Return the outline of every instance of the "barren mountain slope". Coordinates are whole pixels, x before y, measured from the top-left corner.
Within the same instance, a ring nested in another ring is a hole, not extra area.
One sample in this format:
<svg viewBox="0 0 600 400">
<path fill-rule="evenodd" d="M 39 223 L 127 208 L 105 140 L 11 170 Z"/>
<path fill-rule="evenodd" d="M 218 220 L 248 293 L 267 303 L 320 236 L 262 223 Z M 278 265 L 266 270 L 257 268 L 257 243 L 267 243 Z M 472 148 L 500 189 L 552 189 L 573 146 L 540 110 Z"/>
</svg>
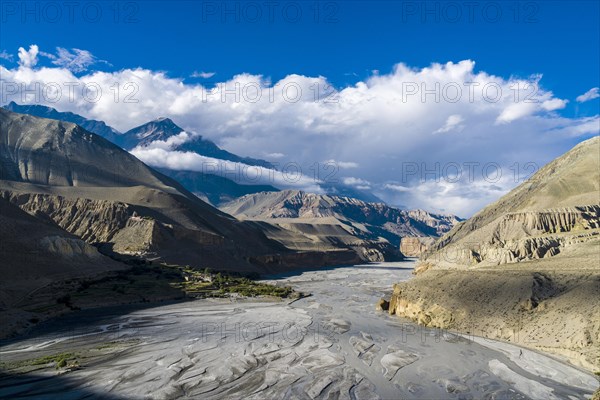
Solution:
<svg viewBox="0 0 600 400">
<path fill-rule="evenodd" d="M 0 199 L 0 233 L 1 243 L 0 248 L 1 270 L 3 278 L 0 282 L 0 307 L 7 307 L 17 302 L 27 293 L 46 284 L 56 280 L 63 280 L 99 274 L 103 272 L 126 268 L 125 264 L 118 263 L 98 252 L 96 248 L 53 224 L 34 217 L 4 199 Z"/>
<path fill-rule="evenodd" d="M 281 245 L 266 238 L 264 234 L 254 226 L 241 222 L 203 202 L 174 181 L 149 168 L 134 157 L 111 143 L 73 124 L 12 113 L 2 109 L 0 113 L 0 155 L 2 169 L 0 189 L 2 196 L 32 214 L 41 215 L 54 221 L 63 228 L 93 243 L 104 244 L 118 252 L 161 258 L 167 261 L 237 270 L 260 270 L 259 266 L 250 264 L 249 257 L 290 252 Z"/>
<path fill-rule="evenodd" d="M 495 203 L 485 208 L 469 220 L 457 226 L 434 244 L 434 248 L 423 255 L 417 278 L 395 285 L 390 304 L 389 312 L 413 319 L 424 325 L 462 331 L 477 335 L 507 340 L 564 356 L 576 364 L 595 371 L 600 370 L 600 295 L 600 151 L 600 139 L 596 137 L 582 143 L 544 167 L 527 182 L 521 185 Z"/>
<path fill-rule="evenodd" d="M 315 194 L 294 190 L 287 190 L 275 193 L 263 192 L 244 196 L 223 205 L 221 209 L 239 218 L 259 220 L 280 219 L 290 219 L 289 223 L 300 223 L 304 220 L 331 217 L 360 229 L 371 232 L 373 236 L 382 236 L 394 243 L 399 242 L 399 237 L 410 236 L 438 236 L 450 230 L 459 220 L 455 216 L 433 214 L 420 210 L 403 211 L 380 203 L 372 203 L 353 198 L 328 195 Z"/>
<path fill-rule="evenodd" d="M 0 273 L 3 277 L 0 281 L 0 338 L 29 325 L 28 320 L 36 321 L 45 316 L 45 310 L 33 310 L 35 307 L 28 303 L 28 296 L 36 297 L 36 292 L 56 282 L 86 278 L 94 278 L 111 272 L 128 268 L 125 264 L 119 263 L 103 255 L 94 247 L 82 240 L 58 227 L 52 222 L 33 217 L 4 199 L 0 199 Z M 31 312 L 24 311 L 26 305 L 31 306 Z M 50 301 L 56 304 L 56 297 Z"/>
<path fill-rule="evenodd" d="M 570 151 L 543 167 L 529 180 L 519 186 L 496 202 L 488 206 L 463 223 L 459 224 L 436 242 L 422 258 L 426 262 L 445 266 L 495 265 L 537 258 L 550 257 L 560 253 L 567 246 L 575 246 L 589 240 L 597 240 L 600 230 L 600 139 L 596 137 L 579 144 Z"/>
</svg>

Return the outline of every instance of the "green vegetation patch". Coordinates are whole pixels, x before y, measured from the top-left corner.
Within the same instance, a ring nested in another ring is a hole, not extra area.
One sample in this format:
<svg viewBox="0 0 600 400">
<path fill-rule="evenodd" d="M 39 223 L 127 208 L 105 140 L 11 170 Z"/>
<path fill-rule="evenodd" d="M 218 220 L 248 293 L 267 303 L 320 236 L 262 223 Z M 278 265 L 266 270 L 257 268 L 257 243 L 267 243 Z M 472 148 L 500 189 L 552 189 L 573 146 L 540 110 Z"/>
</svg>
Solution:
<svg viewBox="0 0 600 400">
<path fill-rule="evenodd" d="M 0 368 L 7 370 L 36 366 L 45 366 L 51 364 L 53 364 L 57 369 L 66 367 L 72 365 L 78 364 L 78 354 L 68 352 L 66 353 L 62 353 L 40 357 L 32 359 L 8 362 L 0 362 Z"/>
<path fill-rule="evenodd" d="M 224 297 L 231 294 L 236 294 L 246 297 L 271 296 L 281 298 L 288 298 L 297 295 L 290 286 L 279 286 L 255 281 L 247 277 L 231 275 L 220 272 L 215 273 L 206 268 L 202 271 L 186 266 L 163 265 L 167 268 L 179 271 L 185 280 L 179 284 L 175 284 L 175 286 L 185 291 L 187 295 L 192 295 L 196 297 Z"/>
</svg>

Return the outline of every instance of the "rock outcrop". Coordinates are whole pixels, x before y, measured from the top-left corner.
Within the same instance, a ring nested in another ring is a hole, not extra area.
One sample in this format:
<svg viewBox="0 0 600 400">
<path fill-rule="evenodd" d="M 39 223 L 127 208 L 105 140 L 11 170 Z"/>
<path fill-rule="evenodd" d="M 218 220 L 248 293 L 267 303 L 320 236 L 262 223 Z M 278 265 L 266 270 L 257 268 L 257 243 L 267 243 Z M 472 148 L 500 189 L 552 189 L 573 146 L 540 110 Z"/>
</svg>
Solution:
<svg viewBox="0 0 600 400">
<path fill-rule="evenodd" d="M 436 238 L 430 237 L 402 237 L 400 245 L 400 251 L 405 255 L 411 257 L 418 257 L 429 249 L 431 245 L 435 242 Z"/>
<path fill-rule="evenodd" d="M 600 324 L 596 317 L 600 311 L 600 299 L 597 294 L 600 289 L 600 274 L 593 264 L 581 257 L 572 261 L 586 265 L 584 271 L 550 270 L 545 260 L 532 261 L 531 268 L 518 271 L 508 271 L 496 268 L 473 272 L 434 269 L 420 274 L 410 281 L 394 285 L 393 293 L 390 299 L 389 313 L 410 319 L 424 326 L 513 342 L 517 344 L 564 356 L 575 364 L 592 371 L 600 370 Z"/>
<path fill-rule="evenodd" d="M 97 259 L 102 257 L 96 248 L 79 239 L 60 236 L 45 236 L 40 240 L 40 244 L 44 251 L 64 257 L 68 258 L 83 257 Z"/>
</svg>

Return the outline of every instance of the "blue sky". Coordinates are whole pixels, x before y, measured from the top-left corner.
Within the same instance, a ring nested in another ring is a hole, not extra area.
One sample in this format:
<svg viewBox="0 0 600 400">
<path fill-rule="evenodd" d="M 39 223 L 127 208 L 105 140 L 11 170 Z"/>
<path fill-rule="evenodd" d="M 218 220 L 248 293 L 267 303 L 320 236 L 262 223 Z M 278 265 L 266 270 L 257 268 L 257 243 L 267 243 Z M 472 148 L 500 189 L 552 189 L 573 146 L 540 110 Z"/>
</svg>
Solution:
<svg viewBox="0 0 600 400">
<path fill-rule="evenodd" d="M 443 2 L 382 1 L 316 2 L 219 2 L 209 1 L 79 2 L 71 9 L 68 2 L 4 2 L 0 5 L 0 60 L 1 102 L 39 103 L 104 121 L 122 131 L 163 115 L 172 118 L 187 131 L 204 135 L 229 151 L 278 163 L 293 162 L 303 167 L 304 179 L 287 185 L 317 191 L 326 186 L 313 177 L 315 166 L 335 162 L 335 179 L 346 185 L 372 192 L 391 204 L 453 213 L 468 216 L 523 181 L 513 177 L 515 164 L 521 177 L 529 165 L 541 166 L 600 131 L 600 10 L 598 1 L 544 2 L 513 1 Z M 104 90 L 100 100 L 91 102 L 78 92 L 75 99 L 51 101 L 31 95 L 35 82 L 85 85 L 92 82 Z M 134 154 L 150 165 L 176 169 L 202 170 L 202 160 L 170 150 L 168 142 Z M 445 86 L 458 83 L 464 92 L 457 102 L 416 95 L 405 97 L 409 84 L 430 86 L 438 83 Z M 217 89 L 207 100 L 203 97 L 211 87 L 257 84 L 263 95 L 259 101 L 235 100 Z M 473 81 L 481 88 L 491 83 L 503 90 L 499 101 L 492 101 L 478 92 L 473 102 L 467 95 L 465 83 Z M 447 176 L 444 166 L 478 164 L 475 178 L 463 173 L 459 180 Z M 522 84 L 538 83 L 532 103 L 513 96 L 513 87 Z M 303 90 L 299 102 L 268 94 L 290 84 Z M 441 167 L 438 177 L 404 174 L 406 165 L 417 165 L 422 172 Z M 313 87 L 336 89 L 334 103 L 311 95 Z M 127 82 L 136 85 L 135 103 L 123 102 Z M 488 164 L 498 165 L 503 173 L 498 180 L 487 178 Z M 113 97 L 115 83 L 120 89 L 118 102 Z M 285 187 L 286 182 L 263 182 Z"/>
<path fill-rule="evenodd" d="M 187 77 L 194 71 L 216 72 L 215 79 L 225 79 L 242 72 L 267 75 L 277 80 L 291 73 L 313 76 L 324 75 L 338 87 L 366 78 L 373 69 L 388 73 L 396 63 L 403 62 L 413 66 L 426 66 L 431 63 L 475 59 L 478 68 L 504 76 L 543 73 L 545 87 L 564 97 L 571 98 L 598 84 L 600 65 L 599 1 L 591 1 L 477 2 L 478 6 L 468 7 L 469 2 L 343 1 L 323 1 L 277 2 L 277 6 L 267 7 L 264 2 L 248 3 L 241 2 L 191 1 L 82 2 L 74 9 L 71 23 L 68 7 L 59 1 L 61 16 L 55 23 L 56 9 L 38 4 L 36 13 L 23 15 L 24 9 L 36 10 L 35 3 L 10 2 L 16 9 L 3 4 L 0 49 L 14 54 L 19 47 L 36 42 L 43 50 L 59 47 L 86 49 L 98 57 L 111 63 L 115 69 L 139 66 L 166 71 L 172 76 Z M 591 113 L 595 104 L 587 104 L 576 111 L 571 104 L 564 112 Z M 96 6 L 100 4 L 101 15 L 96 19 Z M 303 14 L 296 18 L 298 9 Z"/>
</svg>

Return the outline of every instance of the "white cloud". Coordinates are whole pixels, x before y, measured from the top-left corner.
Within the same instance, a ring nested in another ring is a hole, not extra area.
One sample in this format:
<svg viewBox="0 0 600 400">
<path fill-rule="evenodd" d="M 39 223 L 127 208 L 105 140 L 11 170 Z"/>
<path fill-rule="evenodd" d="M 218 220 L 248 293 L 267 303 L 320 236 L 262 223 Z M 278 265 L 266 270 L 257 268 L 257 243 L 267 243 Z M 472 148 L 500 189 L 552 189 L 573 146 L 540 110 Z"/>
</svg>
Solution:
<svg viewBox="0 0 600 400">
<path fill-rule="evenodd" d="M 25 68 L 30 68 L 35 66 L 38 61 L 37 57 L 39 52 L 39 49 L 37 45 L 30 45 L 29 50 L 25 50 L 22 46 L 18 50 L 19 65 Z"/>
<path fill-rule="evenodd" d="M 540 74 L 526 80 L 500 77 L 484 71 L 475 71 L 475 62 L 467 60 L 456 63 L 433 64 L 425 68 L 413 68 L 400 63 L 388 74 L 376 74 L 351 86 L 334 90 L 326 77 L 311 77 L 292 74 L 274 82 L 260 75 L 241 74 L 218 84 L 211 91 L 199 83 L 189 84 L 161 72 L 140 68 L 106 72 L 88 72 L 76 77 L 67 67 L 37 68 L 30 62 L 26 68 L 23 60 L 26 53 L 29 60 L 37 58 L 23 49 L 19 68 L 1 68 L 1 79 L 24 85 L 15 93 L 3 93 L 2 102 L 39 103 L 99 120 L 124 131 L 160 116 L 168 116 L 188 132 L 198 132 L 231 152 L 244 156 L 278 159 L 281 166 L 292 161 L 301 168 L 303 178 L 297 186 L 319 190 L 319 182 L 307 177 L 317 176 L 324 180 L 336 179 L 343 182 L 341 172 L 315 171 L 315 165 L 323 166 L 323 160 L 336 160 L 340 168 L 352 168 L 352 178 L 368 182 L 374 194 L 391 203 L 414 208 L 435 208 L 468 216 L 520 182 L 511 178 L 511 166 L 532 163 L 540 166 L 568 150 L 573 142 L 573 136 L 582 137 L 598 134 L 598 115 L 585 118 L 564 118 L 556 112 L 567 103 L 542 87 Z M 202 165 L 202 161 L 189 154 L 176 152 L 166 143 L 137 154 L 150 163 L 185 167 Z M 63 87 L 63 96 L 53 101 L 30 93 L 36 82 L 78 83 L 73 101 L 69 101 L 67 86 Z M 500 183 L 482 180 L 485 164 L 491 162 L 500 166 L 503 174 Z M 80 87 L 91 82 L 101 87 L 103 95 L 96 101 L 85 100 Z M 436 181 L 435 176 L 450 175 L 458 164 L 464 174 L 456 183 L 452 177 Z M 124 96 L 134 91 L 123 87 L 128 82 L 136 90 L 130 99 L 138 102 L 124 102 Z M 273 186 L 296 187 L 280 176 Z M 116 102 L 112 88 L 117 82 L 120 86 L 120 101 Z M 430 133 L 446 130 L 462 130 L 460 135 Z M 469 166 L 473 166 L 475 179 L 466 179 Z M 451 90 L 460 87 L 462 94 L 456 99 Z M 535 85 L 536 90 L 518 89 L 527 85 Z M 431 95 L 424 92 L 436 88 L 438 93 Z"/>
<path fill-rule="evenodd" d="M 166 168 L 176 170 L 186 170 L 214 174 L 222 176 L 242 184 L 253 184 L 272 185 L 279 188 L 286 189 L 293 188 L 315 193 L 323 193 L 319 184 L 323 182 L 301 174 L 297 169 L 291 168 L 278 171 L 258 166 L 251 166 L 241 163 L 206 157 L 193 152 L 172 151 L 165 147 L 163 142 L 156 145 L 154 141 L 151 146 L 133 149 L 131 153 L 148 165 L 159 168 Z"/>
<path fill-rule="evenodd" d="M 359 164 L 355 162 L 345 161 L 339 161 L 331 159 L 330 160 L 326 160 L 323 164 L 327 165 L 331 165 L 337 168 L 342 169 L 349 169 L 358 168 Z"/>
<path fill-rule="evenodd" d="M 200 78 L 207 79 L 212 77 L 217 73 L 213 72 L 201 72 L 195 71 L 189 76 L 195 78 Z"/>
<path fill-rule="evenodd" d="M 145 146 L 141 147 L 136 147 L 135 151 L 144 149 L 148 150 L 153 149 L 157 149 L 170 150 L 189 141 L 199 135 L 188 133 L 184 131 L 176 135 L 172 136 L 168 138 L 164 141 L 158 140 L 152 142 Z"/>
<path fill-rule="evenodd" d="M 87 70 L 89 66 L 94 64 L 99 60 L 88 51 L 74 48 L 70 51 L 64 48 L 57 47 L 57 55 L 52 62 L 53 64 L 67 69 L 76 73 L 82 72 Z"/>
<path fill-rule="evenodd" d="M 567 136 L 576 137 L 583 136 L 600 135 L 600 117 L 596 116 L 595 117 L 585 118 L 581 120 L 581 123 L 576 124 L 568 123 L 571 121 L 566 121 L 566 125 L 554 130 L 554 132 L 562 136 Z"/>
<path fill-rule="evenodd" d="M 411 188 L 404 186 L 396 184 L 386 184 L 382 187 L 385 189 L 388 189 L 397 192 L 410 192 L 411 190 Z"/>
<path fill-rule="evenodd" d="M 464 129 L 464 125 L 460 124 L 465 121 L 464 120 L 461 116 L 462 115 L 454 114 L 448 117 L 443 127 L 440 128 L 433 133 L 445 133 L 453 130 L 457 131 L 461 131 Z"/>
<path fill-rule="evenodd" d="M 585 93 L 581 95 L 576 98 L 576 101 L 581 103 L 595 99 L 599 97 L 600 97 L 600 88 L 596 87 L 594 87 Z"/>
<path fill-rule="evenodd" d="M 263 153 L 263 157 L 271 159 L 281 159 L 285 157 L 286 155 L 283 153 L 273 152 L 275 153 Z"/>
<path fill-rule="evenodd" d="M 367 190 L 371 189 L 371 183 L 368 181 L 360 178 L 352 177 L 343 177 L 342 181 L 344 185 L 351 186 L 361 190 Z"/>
<path fill-rule="evenodd" d="M 480 209 L 480 203 L 489 204 L 508 192 L 514 184 L 509 177 L 505 177 L 494 183 L 482 179 L 471 182 L 467 185 L 463 182 L 452 182 L 447 179 L 439 179 L 419 183 L 410 187 L 406 187 L 399 185 L 387 184 L 388 188 L 396 192 L 388 202 L 398 205 L 405 205 L 405 199 L 410 198 L 415 203 L 409 204 L 409 208 L 419 208 L 442 213 L 451 213 L 462 217 L 469 216 L 476 209 Z M 419 207 L 412 205 L 417 203 Z"/>
<path fill-rule="evenodd" d="M 10 61 L 12 62 L 14 58 L 13 54 L 8 53 L 6 50 L 2 50 L 0 53 L 0 59 L 4 59 L 5 60 Z"/>
<path fill-rule="evenodd" d="M 544 101 L 541 105 L 542 108 L 547 111 L 552 111 L 564 108 L 568 102 L 568 100 L 566 100 L 554 98 L 554 99 Z"/>
</svg>

